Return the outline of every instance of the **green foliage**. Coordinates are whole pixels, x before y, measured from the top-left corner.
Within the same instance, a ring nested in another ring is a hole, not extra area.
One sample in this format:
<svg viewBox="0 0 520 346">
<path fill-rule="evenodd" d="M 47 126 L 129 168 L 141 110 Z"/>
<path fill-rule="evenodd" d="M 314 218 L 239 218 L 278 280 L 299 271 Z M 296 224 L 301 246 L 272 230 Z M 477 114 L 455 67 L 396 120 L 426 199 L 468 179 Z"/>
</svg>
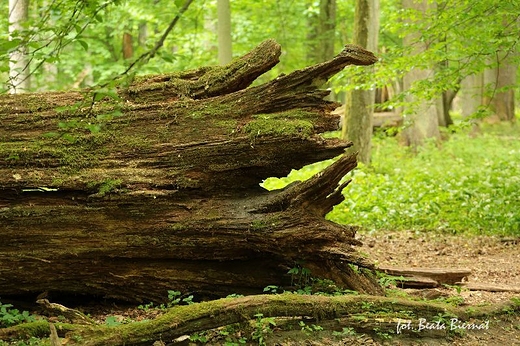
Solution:
<svg viewBox="0 0 520 346">
<path fill-rule="evenodd" d="M 153 302 L 145 304 L 139 305 L 137 308 L 144 311 L 147 311 L 155 308 L 163 310 L 174 306 L 181 305 L 187 305 L 194 304 L 193 300 L 194 296 L 193 295 L 189 295 L 183 298 L 181 292 L 173 290 L 167 290 L 168 297 L 168 301 L 166 304 L 162 304 L 155 306 Z"/>
<path fill-rule="evenodd" d="M 19 340 L 15 342 L 8 342 L 0 340 L 0 346 L 47 346 L 49 345 L 48 340 L 42 339 L 35 337 L 31 337 L 25 340 Z"/>
<path fill-rule="evenodd" d="M 483 126 L 481 134 L 472 139 L 468 130 L 460 129 L 438 147 L 433 143 L 427 144 L 415 154 L 406 148 L 399 145 L 397 138 L 375 137 L 373 143 L 373 162 L 371 166 L 360 165 L 349 177 L 354 181 L 344 190 L 345 200 L 326 216 L 329 220 L 342 224 L 359 225 L 369 230 L 384 229 L 410 229 L 420 231 L 437 231 L 455 233 L 506 235 L 520 235 L 520 200 L 517 193 L 520 189 L 520 132 L 517 125 L 503 124 L 499 126 Z M 269 189 L 281 188 L 293 181 L 307 179 L 331 164 L 332 159 L 293 171 L 285 178 L 269 178 L 262 185 Z"/>
<path fill-rule="evenodd" d="M 335 331 L 332 332 L 332 335 L 338 337 L 344 337 L 353 336 L 357 334 L 357 333 L 354 328 L 348 327 L 343 327 L 341 332 Z"/>
<path fill-rule="evenodd" d="M 202 333 L 195 333 L 191 335 L 190 336 L 190 341 L 204 344 L 208 342 L 208 337 L 207 337 L 205 332 L 200 332 Z"/>
<path fill-rule="evenodd" d="M 386 288 L 395 287 L 400 287 L 405 280 L 406 282 L 406 278 L 402 276 L 395 276 L 389 275 L 385 273 L 377 271 L 376 273 L 377 273 L 378 280 L 381 286 Z"/>
<path fill-rule="evenodd" d="M 294 285 L 300 288 L 302 288 L 308 286 L 311 282 L 312 281 L 311 272 L 308 268 L 303 267 L 301 263 L 297 263 L 295 267 L 291 268 L 288 272 L 291 276 L 291 285 L 294 286 Z"/>
<path fill-rule="evenodd" d="M 387 85 L 400 78 L 406 73 L 415 68 L 435 70 L 427 79 L 416 81 L 406 93 L 416 95 L 418 100 L 430 100 L 440 95 L 442 91 L 456 90 L 464 77 L 482 72 L 488 68 L 497 66 L 507 56 L 518 63 L 520 57 L 515 54 L 519 39 L 520 27 L 516 24 L 519 12 L 517 3 L 513 1 L 501 1 L 485 0 L 477 2 L 465 0 L 461 1 L 438 1 L 425 12 L 409 9 L 403 9 L 399 1 L 386 1 L 381 3 L 381 19 L 379 63 L 375 65 L 375 71 L 367 75 L 365 68 L 358 66 L 348 67 L 345 71 L 334 77 L 333 85 L 336 91 L 355 88 L 370 89 Z M 400 93 L 385 106 L 397 107 L 405 105 L 412 110 L 414 105 L 405 101 L 405 93 Z M 406 36 L 411 42 L 410 46 L 401 44 Z M 425 50 L 416 49 L 416 44 L 425 45 Z M 496 90 L 489 90 L 492 94 Z"/>
<path fill-rule="evenodd" d="M 373 330 L 378 338 L 382 339 L 383 340 L 388 340 L 392 339 L 392 337 L 391 333 L 387 332 L 389 331 L 387 330 L 384 331 L 377 327 L 376 326 Z"/>
<path fill-rule="evenodd" d="M 23 311 L 21 313 L 18 309 L 14 309 L 12 304 L 4 304 L 0 302 L 0 328 L 8 327 L 25 322 L 31 322 L 35 321 L 35 317 L 27 311 Z"/>
<path fill-rule="evenodd" d="M 118 189 L 121 185 L 122 181 L 119 179 L 106 179 L 106 180 L 98 182 L 92 182 L 87 185 L 87 188 L 93 190 L 97 190 L 96 196 L 102 197 L 110 193 L 117 191 Z"/>
<path fill-rule="evenodd" d="M 182 298 L 181 296 L 181 292 L 179 291 L 172 290 L 168 290 L 168 302 L 166 305 L 162 304 L 160 306 L 162 309 L 171 307 L 182 304 L 189 305 L 194 303 L 193 300 L 193 295 L 190 295 L 186 297 Z"/>
<path fill-rule="evenodd" d="M 252 340 L 256 341 L 260 346 L 266 345 L 266 339 L 267 335 L 272 333 L 272 327 L 276 327 L 275 317 L 264 317 L 263 313 L 259 313 L 254 315 L 256 316 L 255 324 L 255 328 L 252 334 Z"/>
<path fill-rule="evenodd" d="M 112 327 L 117 326 L 122 324 L 122 322 L 115 316 L 107 316 L 105 320 L 105 324 L 110 327 Z"/>
<path fill-rule="evenodd" d="M 345 192 L 346 201 L 335 208 L 328 217 L 332 220 L 341 223 L 358 224 L 362 221 L 362 226 L 372 229 L 403 229 L 434 230 L 456 233 L 468 231 L 480 234 L 520 234 L 520 214 L 518 210 L 519 201 L 517 192 L 520 187 L 520 168 L 517 163 L 520 159 L 520 147 L 519 142 L 500 135 L 485 134 L 477 138 L 471 139 L 463 132 L 454 135 L 439 148 L 432 143 L 420 149 L 417 155 L 412 155 L 392 138 L 377 139 L 374 144 L 374 162 L 371 167 L 363 166 L 353 174 L 353 182 Z"/>
<path fill-rule="evenodd" d="M 301 329 L 301 331 L 310 336 L 313 333 L 318 332 L 323 330 L 323 327 L 313 324 L 309 325 L 307 324 L 303 321 L 299 321 L 299 325 Z"/>
<path fill-rule="evenodd" d="M 263 290 L 263 292 L 273 294 L 279 293 L 280 287 L 275 285 L 267 285 Z"/>
</svg>

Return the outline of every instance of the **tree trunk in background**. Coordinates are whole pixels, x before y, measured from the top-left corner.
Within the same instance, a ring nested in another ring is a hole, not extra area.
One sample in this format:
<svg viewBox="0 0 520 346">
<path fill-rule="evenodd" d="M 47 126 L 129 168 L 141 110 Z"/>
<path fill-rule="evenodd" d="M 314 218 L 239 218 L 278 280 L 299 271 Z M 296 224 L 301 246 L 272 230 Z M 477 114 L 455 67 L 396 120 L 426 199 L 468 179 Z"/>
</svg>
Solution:
<svg viewBox="0 0 520 346">
<path fill-rule="evenodd" d="M 457 100 L 456 109 L 460 111 L 461 115 L 465 118 L 475 115 L 475 114 L 483 103 L 483 72 L 478 74 L 470 75 L 466 77 L 461 81 L 461 85 L 460 90 L 457 95 Z"/>
<path fill-rule="evenodd" d="M 320 55 L 318 34 L 319 32 L 319 19 L 318 21 L 319 15 L 315 11 L 311 11 L 308 15 L 307 20 L 307 30 L 308 28 L 306 43 L 306 59 L 310 64 L 315 64 L 320 62 Z M 307 3 L 307 7 L 311 7 L 314 5 L 311 3 Z"/>
<path fill-rule="evenodd" d="M 513 54 L 509 53 L 499 52 L 496 58 L 499 63 L 497 67 L 484 71 L 484 84 L 485 92 L 483 101 L 484 105 L 489 105 L 490 109 L 493 114 L 491 120 L 496 119 L 496 121 L 515 121 L 515 108 L 514 104 L 515 100 L 514 87 L 516 84 L 516 78 L 518 65 L 513 63 Z"/>
<path fill-rule="evenodd" d="M 13 94 L 26 92 L 30 87 L 30 67 L 29 69 L 30 60 L 27 54 L 27 46 L 20 46 L 10 54 L 9 71 L 9 92 Z M 10 40 L 20 35 L 15 33 L 23 31 L 23 24 L 28 18 L 29 0 L 9 0 L 9 32 Z"/>
<path fill-rule="evenodd" d="M 414 95 L 409 94 L 405 100 L 411 104 L 419 102 L 412 112 L 404 110 L 405 115 L 405 128 L 402 133 L 402 138 L 405 144 L 409 146 L 416 147 L 422 145 L 426 139 L 432 138 L 436 139 L 440 139 L 439 122 L 439 105 L 443 105 L 438 99 L 426 101 L 417 100 Z M 405 92 L 417 81 L 424 80 L 430 78 L 434 73 L 433 69 L 416 69 L 412 70 L 403 77 L 403 87 Z M 427 43 L 419 41 L 420 33 L 409 35 L 404 39 L 404 44 L 412 47 L 412 54 L 418 54 L 426 49 Z M 418 2 L 414 0 L 403 0 L 403 7 L 424 12 L 432 8 L 436 5 L 428 1 L 424 0 Z"/>
<path fill-rule="evenodd" d="M 217 0 L 217 6 L 218 28 L 217 32 L 218 38 L 218 60 L 220 65 L 225 65 L 232 61 L 232 47 L 231 24 L 231 17 L 230 0 Z"/>
<path fill-rule="evenodd" d="M 278 64 L 282 48 L 269 39 L 249 53 L 227 65 L 161 75 L 138 77 L 128 88 L 116 90 L 120 98 L 101 97 L 91 90 L 34 94 L 0 95 L 0 287 L 0 296 L 19 295 L 35 296 L 40 293 L 102 296 L 136 302 L 166 300 L 166 291 L 172 289 L 205 297 L 260 293 L 266 285 L 290 286 L 294 280 L 288 272 L 293 267 L 310 269 L 313 276 L 331 279 L 344 288 L 379 295 L 382 291 L 373 274 L 374 266 L 352 247 L 361 243 L 355 239 L 355 228 L 336 224 L 325 220 L 325 215 L 344 199 L 342 177 L 356 166 L 356 156 L 343 154 L 350 143 L 336 139 L 324 139 L 319 134 L 336 128 L 338 119 L 331 113 L 339 104 L 322 99 L 329 93 L 318 88 L 347 65 L 371 65 L 377 60 L 374 55 L 357 46 L 349 45 L 333 59 L 277 78 L 267 83 L 249 87 L 259 76 Z M 294 183 L 281 190 L 267 192 L 259 185 L 265 178 L 283 176 L 310 163 L 332 158 L 342 156 L 330 166 L 307 181 Z"/>
<path fill-rule="evenodd" d="M 132 35 L 128 32 L 123 33 L 123 42 L 122 46 L 123 58 L 124 60 L 132 58 L 133 54 L 133 39 Z"/>
<path fill-rule="evenodd" d="M 452 104 L 454 99 L 458 92 L 459 88 L 455 88 L 455 89 L 443 91 L 440 99 L 440 103 L 441 103 L 438 107 L 438 111 L 439 125 L 445 127 L 447 127 L 453 124 L 453 121 L 450 114 L 450 110 L 452 109 Z M 449 66 L 449 61 L 445 60 L 439 64 L 441 69 L 447 69 Z M 460 85 L 460 79 L 459 82 Z"/>
<path fill-rule="evenodd" d="M 342 130 L 342 138 L 347 139 L 352 141 L 354 150 L 358 151 L 358 160 L 366 164 L 370 163 L 371 152 L 371 141 L 373 130 L 372 124 L 375 98 L 375 90 L 351 90 L 346 93 L 346 98 L 345 115 Z M 379 22 L 379 0 L 356 0 L 356 6 L 354 32 L 354 43 L 359 45 L 371 51 L 376 51 L 378 44 Z M 369 69 L 366 73 L 370 73 Z"/>
<path fill-rule="evenodd" d="M 452 108 L 453 101 L 459 90 L 448 90 L 443 92 L 441 100 L 442 104 L 438 107 L 439 117 L 439 125 L 442 126 L 447 127 L 453 124 L 453 121 L 450 114 L 450 111 Z"/>
<path fill-rule="evenodd" d="M 320 0 L 319 24 L 318 28 L 319 54 L 320 54 L 318 62 L 326 61 L 333 57 L 335 53 L 334 47 L 335 39 L 336 17 L 336 0 Z"/>
<path fill-rule="evenodd" d="M 319 20 L 318 29 L 318 62 L 322 62 L 328 60 L 333 57 L 335 53 L 334 50 L 336 26 L 336 0 L 320 0 Z M 331 92 L 327 98 L 330 100 L 336 100 L 337 98 L 335 93 Z M 331 84 L 327 83 L 326 87 L 329 88 Z"/>
<path fill-rule="evenodd" d="M 140 23 L 138 27 L 138 40 L 137 40 L 139 48 L 140 47 L 145 47 L 148 36 L 148 26 L 147 22 L 144 22 L 144 21 Z"/>
</svg>

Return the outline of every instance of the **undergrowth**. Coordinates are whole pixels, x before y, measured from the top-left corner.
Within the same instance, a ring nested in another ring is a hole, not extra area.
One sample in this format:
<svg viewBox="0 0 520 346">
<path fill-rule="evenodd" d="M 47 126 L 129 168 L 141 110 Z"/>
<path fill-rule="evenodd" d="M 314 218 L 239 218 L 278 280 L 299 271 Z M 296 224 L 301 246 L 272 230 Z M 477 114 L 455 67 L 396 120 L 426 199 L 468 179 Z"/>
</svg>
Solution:
<svg viewBox="0 0 520 346">
<path fill-rule="evenodd" d="M 397 138 L 380 135 L 373 138 L 372 164 L 368 166 L 361 164 L 347 176 L 354 180 L 344 191 L 345 201 L 336 206 L 328 215 L 328 219 L 341 224 L 359 225 L 368 230 L 391 229 L 407 229 L 423 231 L 440 231 L 454 233 L 497 235 L 520 235 L 520 149 L 520 126 L 507 123 L 484 127 L 474 136 L 463 130 L 450 134 L 448 139 L 439 144 L 429 143 L 414 153 L 399 144 Z M 331 164 L 334 160 L 327 160 L 292 172 L 286 178 L 268 178 L 263 185 L 268 189 L 278 189 L 296 180 L 305 180 Z"/>
</svg>

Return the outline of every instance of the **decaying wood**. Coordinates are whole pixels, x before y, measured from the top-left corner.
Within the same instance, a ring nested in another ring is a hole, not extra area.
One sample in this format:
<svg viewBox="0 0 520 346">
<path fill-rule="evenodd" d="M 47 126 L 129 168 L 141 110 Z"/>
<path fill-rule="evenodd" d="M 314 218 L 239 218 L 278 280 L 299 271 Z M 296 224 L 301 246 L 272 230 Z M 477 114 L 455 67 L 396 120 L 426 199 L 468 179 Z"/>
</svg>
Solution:
<svg viewBox="0 0 520 346">
<path fill-rule="evenodd" d="M 404 276 L 402 275 L 403 279 L 397 279 L 396 282 L 397 286 L 401 288 L 434 288 L 440 286 L 439 282 L 430 278 L 412 275 Z"/>
<path fill-rule="evenodd" d="M 77 324 L 94 324 L 94 321 L 80 311 L 75 309 L 70 309 L 63 305 L 49 302 L 47 299 L 39 299 L 35 302 L 40 305 L 46 313 L 44 315 L 55 316 L 61 316 L 66 319 L 72 323 Z"/>
<path fill-rule="evenodd" d="M 399 285 L 404 288 L 430 288 L 437 287 L 444 284 L 454 285 L 461 282 L 471 274 L 471 270 L 467 269 L 428 268 L 407 268 L 384 266 L 379 266 L 377 270 L 393 276 L 402 276 L 405 280 L 399 281 Z"/>
<path fill-rule="evenodd" d="M 492 316 L 501 314 L 505 311 L 518 311 L 519 307 L 512 302 L 501 304 L 482 306 L 476 306 L 471 309 L 432 302 L 409 300 L 392 297 L 385 297 L 354 295 L 347 295 L 330 297 L 314 295 L 281 294 L 283 295 L 259 295 L 232 299 L 228 298 L 168 309 L 165 314 L 153 320 L 133 323 L 110 327 L 103 325 L 90 326 L 56 323 L 58 333 L 65 338 L 64 342 L 68 345 L 80 344 L 86 346 L 101 345 L 105 346 L 116 345 L 149 345 L 158 340 L 168 343 L 181 336 L 232 324 L 256 319 L 259 313 L 263 317 L 292 317 L 296 318 L 306 316 L 318 319 L 321 325 L 326 321 L 337 321 L 335 328 L 351 327 L 364 332 L 369 326 L 373 330 L 396 330 L 398 320 L 403 324 L 410 321 L 414 326 L 418 326 L 418 318 L 434 322 L 441 316 L 457 317 L 461 321 L 476 323 L 480 317 L 488 319 Z M 0 330 L 0 338 L 6 340 L 21 336 L 28 337 L 33 333 L 49 332 L 48 324 L 45 320 Z M 415 333 L 417 331 L 402 329 L 402 333 Z M 440 336 L 445 336 L 449 332 L 448 327 Z M 438 336 L 440 334 L 431 335 L 424 331 L 427 336 Z"/>
<path fill-rule="evenodd" d="M 520 293 L 520 287 L 515 287 L 506 285 L 496 284 L 477 283 L 469 282 L 463 282 L 459 284 L 465 288 L 471 291 L 477 291 L 500 292 L 509 292 Z"/>
<path fill-rule="evenodd" d="M 323 99 L 329 92 L 318 89 L 329 77 L 351 64 L 366 65 L 374 63 L 377 58 L 362 48 L 349 45 L 335 58 L 253 87 L 248 87 L 256 78 L 276 64 L 281 51 L 276 41 L 268 40 L 251 52 L 223 67 L 206 67 L 193 71 L 138 78 L 128 86 L 113 90 L 88 90 L 0 96 L 0 255 L 0 296 L 21 295 L 33 296 L 48 290 L 52 301 L 63 295 L 93 295 L 139 302 L 165 300 L 167 289 L 193 293 L 199 297 L 218 297 L 233 293 L 258 293 L 267 285 L 287 286 L 295 283 L 287 271 L 296 265 L 310 269 L 313 275 L 334 280 L 347 288 L 371 294 L 381 294 L 382 290 L 374 278 L 372 264 L 355 251 L 355 229 L 325 221 L 324 216 L 336 204 L 343 200 L 341 178 L 356 166 L 355 156 L 342 155 L 350 143 L 321 137 L 319 133 L 337 129 L 338 118 L 330 113 L 338 105 Z M 267 192 L 259 185 L 265 178 L 285 176 L 293 169 L 341 155 L 326 171 L 307 181 L 293 184 L 283 190 Z"/>
</svg>

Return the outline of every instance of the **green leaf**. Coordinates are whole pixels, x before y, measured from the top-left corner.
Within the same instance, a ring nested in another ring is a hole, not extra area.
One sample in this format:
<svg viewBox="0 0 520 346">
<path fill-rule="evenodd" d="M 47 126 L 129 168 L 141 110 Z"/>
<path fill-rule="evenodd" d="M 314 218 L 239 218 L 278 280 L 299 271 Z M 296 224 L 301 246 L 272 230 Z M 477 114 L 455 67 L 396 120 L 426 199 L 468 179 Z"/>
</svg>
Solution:
<svg viewBox="0 0 520 346">
<path fill-rule="evenodd" d="M 83 48 L 86 51 L 88 51 L 89 46 L 88 46 L 87 42 L 86 42 L 83 40 L 76 40 Z"/>
<path fill-rule="evenodd" d="M 3 51 L 8 52 L 17 48 L 21 45 L 23 41 L 20 39 L 13 39 L 11 40 L 0 40 L 0 51 Z"/>
<path fill-rule="evenodd" d="M 66 133 L 62 135 L 62 138 L 70 142 L 71 143 L 75 143 L 77 140 L 77 138 L 73 135 L 69 133 Z"/>
<path fill-rule="evenodd" d="M 101 129 L 101 125 L 97 124 L 89 124 L 85 127 L 92 133 L 96 133 L 100 132 Z"/>
<path fill-rule="evenodd" d="M 60 133 L 54 132 L 47 132 L 42 135 L 42 137 L 47 138 L 56 138 L 61 136 Z"/>
<path fill-rule="evenodd" d="M 118 321 L 118 319 L 114 316 L 108 316 L 105 321 L 105 324 L 110 327 L 121 325 L 122 323 Z"/>
<path fill-rule="evenodd" d="M 94 93 L 94 101 L 97 102 L 101 100 L 106 97 L 116 100 L 119 100 L 120 98 L 118 94 L 116 89 L 111 89 L 101 88 L 103 89 L 96 90 Z"/>
</svg>

